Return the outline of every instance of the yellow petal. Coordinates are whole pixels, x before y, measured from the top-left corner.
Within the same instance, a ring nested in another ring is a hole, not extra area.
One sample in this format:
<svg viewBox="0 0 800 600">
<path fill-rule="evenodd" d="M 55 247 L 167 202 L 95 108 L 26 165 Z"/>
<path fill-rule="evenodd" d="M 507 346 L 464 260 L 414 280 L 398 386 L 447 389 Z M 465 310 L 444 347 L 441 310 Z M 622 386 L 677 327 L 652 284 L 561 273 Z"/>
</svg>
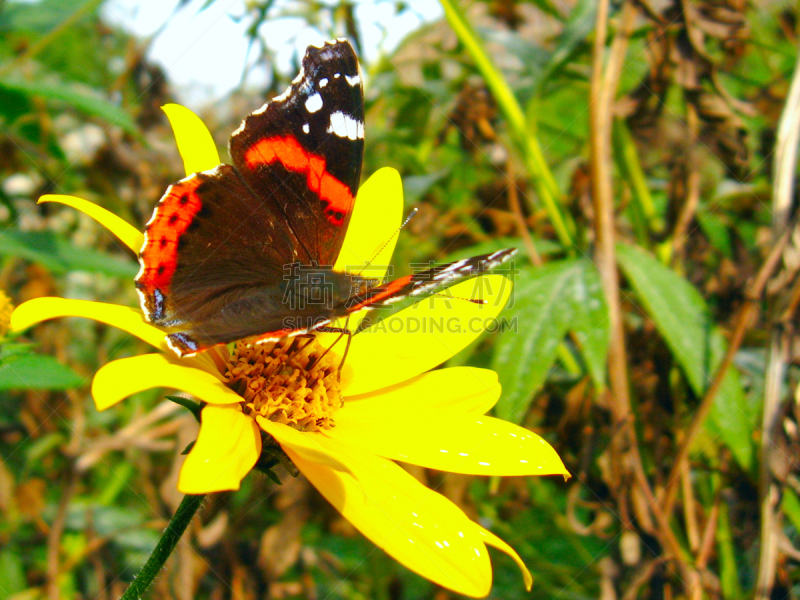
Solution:
<svg viewBox="0 0 800 600">
<path fill-rule="evenodd" d="M 51 297 L 45 297 L 27 301 L 16 308 L 11 317 L 10 327 L 11 331 L 21 331 L 43 321 L 60 317 L 83 317 L 107 324 L 127 332 L 163 351 L 171 352 L 166 344 L 163 332 L 145 322 L 141 312 L 127 307 L 99 302 Z"/>
<path fill-rule="evenodd" d="M 386 275 L 397 240 L 398 229 L 402 222 L 403 200 L 402 182 L 399 174 L 395 169 L 386 167 L 377 171 L 360 187 L 341 251 L 334 266 L 334 270 L 358 274 L 382 280 Z M 352 315 L 346 323 L 350 331 L 355 331 L 368 312 L 361 311 Z M 318 341 L 328 347 L 336 341 L 338 334 L 319 334 Z M 345 318 L 331 322 L 330 327 L 345 328 Z M 337 351 L 343 352 L 344 342 L 337 346 Z"/>
<path fill-rule="evenodd" d="M 178 486 L 179 491 L 186 494 L 202 494 L 221 491 L 239 489 L 241 481 L 254 466 L 261 452 L 261 440 L 259 430 L 252 418 L 244 415 L 238 405 L 230 406 L 219 406 L 209 405 L 203 408 L 199 435 L 180 471 Z"/>
<path fill-rule="evenodd" d="M 390 387 L 375 391 L 368 394 L 347 397 L 345 401 L 345 409 L 348 415 L 380 412 L 386 415 L 390 414 L 400 416 L 414 414 L 422 415 L 429 411 L 451 410 L 456 413 L 484 414 L 493 407 L 499 398 L 501 390 L 496 373 L 492 370 L 470 367 L 453 367 L 429 372 Z M 336 417 L 337 424 L 340 413 Z"/>
<path fill-rule="evenodd" d="M 37 203 L 54 202 L 64 204 L 82 212 L 96 221 L 107 229 L 137 255 L 141 249 L 144 242 L 143 233 L 118 216 L 92 202 L 74 196 L 62 195 L 43 195 Z"/>
<path fill-rule="evenodd" d="M 514 424 L 484 415 L 477 416 L 449 410 L 400 411 L 395 403 L 413 402 L 412 394 L 404 398 L 394 398 L 384 407 L 372 402 L 365 409 L 360 402 L 347 403 L 336 415 L 336 427 L 326 432 L 329 437 L 346 442 L 361 449 L 388 458 L 443 471 L 466 474 L 503 476 L 569 474 L 555 450 L 540 436 Z"/>
<path fill-rule="evenodd" d="M 502 551 L 512 558 L 520 569 L 522 573 L 526 590 L 530 591 L 533 584 L 533 577 L 520 557 L 514 549 L 503 540 L 488 530 L 476 523 L 472 523 L 478 531 L 479 535 L 483 536 L 485 543 L 490 545 Z"/>
<path fill-rule="evenodd" d="M 428 489 L 394 463 L 368 454 L 357 452 L 334 440 L 326 440 L 327 452 L 336 456 L 350 468 L 348 473 L 306 460 L 287 447 L 287 453 L 296 465 L 318 490 L 363 534 L 405 566 L 439 585 L 472 597 L 485 597 L 491 588 L 492 572 L 486 548 L 473 524 L 460 508 L 442 496 Z"/>
<path fill-rule="evenodd" d="M 171 124 L 178 148 L 184 163 L 186 175 L 190 175 L 196 172 L 205 171 L 213 168 L 221 163 L 215 143 L 209 131 L 203 122 L 197 115 L 187 108 L 177 104 L 168 104 L 162 107 Z"/>
<path fill-rule="evenodd" d="M 343 373 L 342 393 L 348 396 L 366 393 L 404 381 L 425 372 L 442 363 L 464 348 L 481 334 L 485 328 L 498 327 L 496 318 L 507 302 L 512 286 L 511 281 L 500 275 L 483 275 L 449 287 L 449 293 L 458 298 L 482 298 L 488 302 L 482 305 L 458 299 L 431 296 L 377 323 L 354 337 L 351 346 Z"/>
<path fill-rule="evenodd" d="M 243 401 L 240 397 L 217 378 L 204 370 L 192 366 L 190 362 L 183 359 L 172 358 L 162 354 L 147 354 L 139 356 L 115 360 L 101 367 L 95 375 L 92 385 L 92 394 L 98 410 L 104 410 L 132 394 L 148 389 L 160 387 L 181 390 L 211 404 L 233 404 Z"/>
<path fill-rule="evenodd" d="M 403 197 L 402 182 L 399 174 L 395 169 L 386 167 L 377 171 L 360 187 L 341 251 L 334 266 L 334 270 L 361 273 L 366 276 L 382 279 L 385 275 L 397 241 L 397 230 L 401 223 L 403 207 Z M 369 263 L 369 268 L 364 267 Z"/>
<path fill-rule="evenodd" d="M 306 460 L 316 463 L 320 463 L 337 470 L 347 471 L 347 467 L 334 456 L 326 452 L 327 447 L 317 441 L 322 434 L 314 432 L 302 432 L 283 424 L 273 422 L 260 416 L 256 416 L 256 421 L 263 430 L 271 435 L 284 449 L 289 448 Z"/>
</svg>

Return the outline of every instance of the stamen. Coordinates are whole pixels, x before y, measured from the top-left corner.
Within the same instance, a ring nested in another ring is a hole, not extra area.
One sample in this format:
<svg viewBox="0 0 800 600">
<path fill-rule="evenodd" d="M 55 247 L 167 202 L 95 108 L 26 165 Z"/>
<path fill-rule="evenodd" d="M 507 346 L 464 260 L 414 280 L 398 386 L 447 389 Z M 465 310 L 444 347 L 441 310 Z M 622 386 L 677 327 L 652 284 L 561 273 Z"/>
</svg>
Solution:
<svg viewBox="0 0 800 600">
<path fill-rule="evenodd" d="M 338 357 L 331 354 L 314 339 L 285 338 L 278 341 L 253 346 L 243 341 L 237 342 L 225 372 L 227 384 L 243 398 L 242 406 L 244 412 L 254 417 L 258 415 L 275 422 L 282 423 L 303 431 L 316 431 L 334 427 L 333 413 L 342 405 L 338 378 Z"/>
</svg>

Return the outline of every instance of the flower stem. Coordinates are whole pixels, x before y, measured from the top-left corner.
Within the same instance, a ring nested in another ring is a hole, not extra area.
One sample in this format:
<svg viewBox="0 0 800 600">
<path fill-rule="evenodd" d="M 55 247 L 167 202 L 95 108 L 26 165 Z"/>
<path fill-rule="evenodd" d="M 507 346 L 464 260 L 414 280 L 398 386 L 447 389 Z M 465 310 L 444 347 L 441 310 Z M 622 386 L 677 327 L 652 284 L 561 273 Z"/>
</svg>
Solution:
<svg viewBox="0 0 800 600">
<path fill-rule="evenodd" d="M 170 521 L 161 538 L 142 569 L 123 595 L 120 600 L 138 600 L 162 568 L 174 549 L 204 499 L 205 495 L 187 495 L 184 498 Z"/>
</svg>

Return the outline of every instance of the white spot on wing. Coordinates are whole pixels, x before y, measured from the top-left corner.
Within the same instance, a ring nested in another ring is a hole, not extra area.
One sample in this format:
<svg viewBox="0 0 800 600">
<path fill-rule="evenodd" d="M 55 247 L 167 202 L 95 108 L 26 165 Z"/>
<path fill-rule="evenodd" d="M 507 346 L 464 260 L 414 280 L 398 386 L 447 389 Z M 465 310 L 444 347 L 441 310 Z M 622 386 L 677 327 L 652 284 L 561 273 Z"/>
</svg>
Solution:
<svg viewBox="0 0 800 600">
<path fill-rule="evenodd" d="M 326 87 L 329 81 L 328 78 L 321 78 L 319 82 L 319 87 L 322 88 Z"/>
<path fill-rule="evenodd" d="M 351 77 L 351 76 L 346 75 L 345 77 L 348 83 L 351 87 L 353 87 L 360 84 L 362 79 L 360 77 L 357 73 L 356 75 Z"/>
<path fill-rule="evenodd" d="M 331 114 L 330 119 L 330 123 L 327 132 L 332 133 L 343 138 L 348 138 L 352 140 L 363 138 L 363 123 L 357 121 L 349 115 L 340 111 L 336 111 Z"/>
<path fill-rule="evenodd" d="M 301 66 L 300 70 L 298 74 L 292 82 L 293 84 L 297 84 L 298 83 L 303 79 L 305 75 L 304 72 L 304 68 Z"/>
<path fill-rule="evenodd" d="M 310 132 L 310 128 L 308 123 L 307 123 L 302 126 L 303 131 L 307 134 Z"/>
<path fill-rule="evenodd" d="M 291 85 L 281 94 L 275 97 L 271 100 L 274 102 L 281 102 L 286 100 L 291 94 L 292 90 Z M 261 111 L 266 108 L 265 104 L 260 110 Z"/>
<path fill-rule="evenodd" d="M 146 296 L 142 290 L 136 288 L 135 292 L 136 291 L 139 297 L 140 305 L 147 321 L 150 322 L 151 320 L 147 310 L 145 309 L 146 305 Z M 144 271 L 144 265 L 142 264 L 139 272 L 136 277 L 137 282 L 142 275 Z"/>
<path fill-rule="evenodd" d="M 245 126 L 245 120 L 242 120 L 242 121 L 239 127 L 233 132 L 231 137 L 235 136 L 242 132 L 244 130 Z"/>
<path fill-rule="evenodd" d="M 191 352 L 185 353 L 176 345 L 172 341 L 169 337 L 165 337 L 168 346 L 179 356 L 183 358 L 191 357 L 197 354 L 197 352 Z"/>
<path fill-rule="evenodd" d="M 310 113 L 314 113 L 321 109 L 323 105 L 323 101 L 322 97 L 319 93 L 315 93 L 309 97 L 305 103 L 305 107 Z"/>
<path fill-rule="evenodd" d="M 342 76 L 341 75 L 340 73 L 336 73 L 335 75 L 334 73 L 334 78 L 337 79 Z"/>
</svg>

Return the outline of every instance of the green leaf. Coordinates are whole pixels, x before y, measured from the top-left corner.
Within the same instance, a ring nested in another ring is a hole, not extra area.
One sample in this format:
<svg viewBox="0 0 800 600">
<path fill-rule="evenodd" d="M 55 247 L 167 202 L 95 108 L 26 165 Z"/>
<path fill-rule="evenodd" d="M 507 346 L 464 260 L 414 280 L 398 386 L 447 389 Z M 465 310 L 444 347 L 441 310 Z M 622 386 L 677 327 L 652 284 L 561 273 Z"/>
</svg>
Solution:
<svg viewBox="0 0 800 600">
<path fill-rule="evenodd" d="M 572 321 L 570 329 L 574 333 L 589 374 L 596 388 L 602 390 L 605 386 L 608 348 L 610 337 L 608 310 L 600 276 L 594 264 L 588 260 L 580 260 L 582 271 L 573 282 L 571 303 Z"/>
<path fill-rule="evenodd" d="M 0 553 L 0 588 L 7 598 L 27 588 L 26 580 L 24 572 L 24 566 L 19 552 L 6 549 Z"/>
<path fill-rule="evenodd" d="M 684 373 L 695 394 L 702 397 L 711 381 L 715 371 L 725 352 L 726 344 L 721 332 L 717 330 L 704 299 L 690 283 L 655 259 L 635 248 L 620 244 L 617 248 L 618 261 L 644 308 L 657 327 Z M 749 469 L 753 459 L 752 434 L 758 407 L 750 406 L 741 387 L 738 372 L 731 367 L 723 381 L 706 425 L 714 433 L 720 436 L 743 468 Z"/>
<path fill-rule="evenodd" d="M 539 81 L 539 85 L 547 82 L 568 63 L 580 47 L 587 44 L 587 38 L 595 26 L 597 3 L 590 0 L 581 0 L 570 10 L 569 20 L 555 42 L 555 48 L 550 57 L 549 61 L 542 69 Z"/>
<path fill-rule="evenodd" d="M 567 332 L 573 330 L 578 333 L 583 354 L 593 379 L 603 386 L 608 335 L 608 319 L 597 274 L 591 262 L 582 259 L 557 262 L 540 269 L 522 271 L 515 281 L 514 300 L 504 316 L 512 323 L 516 320 L 516 330 L 508 331 L 499 337 L 491 366 L 498 374 L 504 392 L 495 410 L 499 417 L 519 423 L 527 411 L 529 400 L 545 381 L 550 368 L 556 359 L 558 348 Z"/>
<path fill-rule="evenodd" d="M 420 200 L 435 185 L 450 173 L 450 168 L 445 168 L 432 173 L 423 175 L 407 176 L 403 178 L 403 189 L 405 202 L 412 205 Z"/>
<path fill-rule="evenodd" d="M 796 529 L 800 532 L 800 500 L 798 497 L 790 487 L 787 486 L 783 488 L 783 495 L 781 505 L 782 510 L 787 516 L 789 520 Z"/>
<path fill-rule="evenodd" d="M 724 221 L 717 215 L 711 212 L 704 210 L 699 210 L 697 214 L 697 219 L 700 226 L 703 231 L 709 239 L 714 248 L 727 257 L 733 259 L 734 255 L 733 244 L 728 228 Z"/>
<path fill-rule="evenodd" d="M 62 102 L 87 115 L 99 118 L 111 125 L 119 127 L 131 135 L 138 136 L 138 130 L 131 116 L 116 105 L 95 95 L 80 91 L 65 83 L 57 85 L 15 80 L 4 79 L 0 81 L 0 88 L 18 92 L 31 97 L 37 97 L 47 100 L 53 100 Z"/>
<path fill-rule="evenodd" d="M 70 241 L 47 231 L 11 231 L 0 232 L 0 255 L 8 255 L 22 258 L 39 263 L 55 273 L 63 273 L 71 271 L 84 271 L 95 272 L 118 277 L 133 278 L 137 270 L 136 264 L 132 261 L 110 255 L 96 250 L 77 246 Z"/>
<path fill-rule="evenodd" d="M 85 379 L 67 367 L 58 362 L 55 358 L 46 355 L 28 354 L 4 359 L 0 364 L 0 390 L 17 389 L 39 389 L 62 390 L 74 388 L 82 384 Z"/>
<path fill-rule="evenodd" d="M 40 462 L 42 458 L 65 444 L 67 440 L 64 434 L 59 432 L 49 432 L 35 439 L 31 445 L 27 448 L 26 455 L 26 460 L 29 466 Z"/>
</svg>

